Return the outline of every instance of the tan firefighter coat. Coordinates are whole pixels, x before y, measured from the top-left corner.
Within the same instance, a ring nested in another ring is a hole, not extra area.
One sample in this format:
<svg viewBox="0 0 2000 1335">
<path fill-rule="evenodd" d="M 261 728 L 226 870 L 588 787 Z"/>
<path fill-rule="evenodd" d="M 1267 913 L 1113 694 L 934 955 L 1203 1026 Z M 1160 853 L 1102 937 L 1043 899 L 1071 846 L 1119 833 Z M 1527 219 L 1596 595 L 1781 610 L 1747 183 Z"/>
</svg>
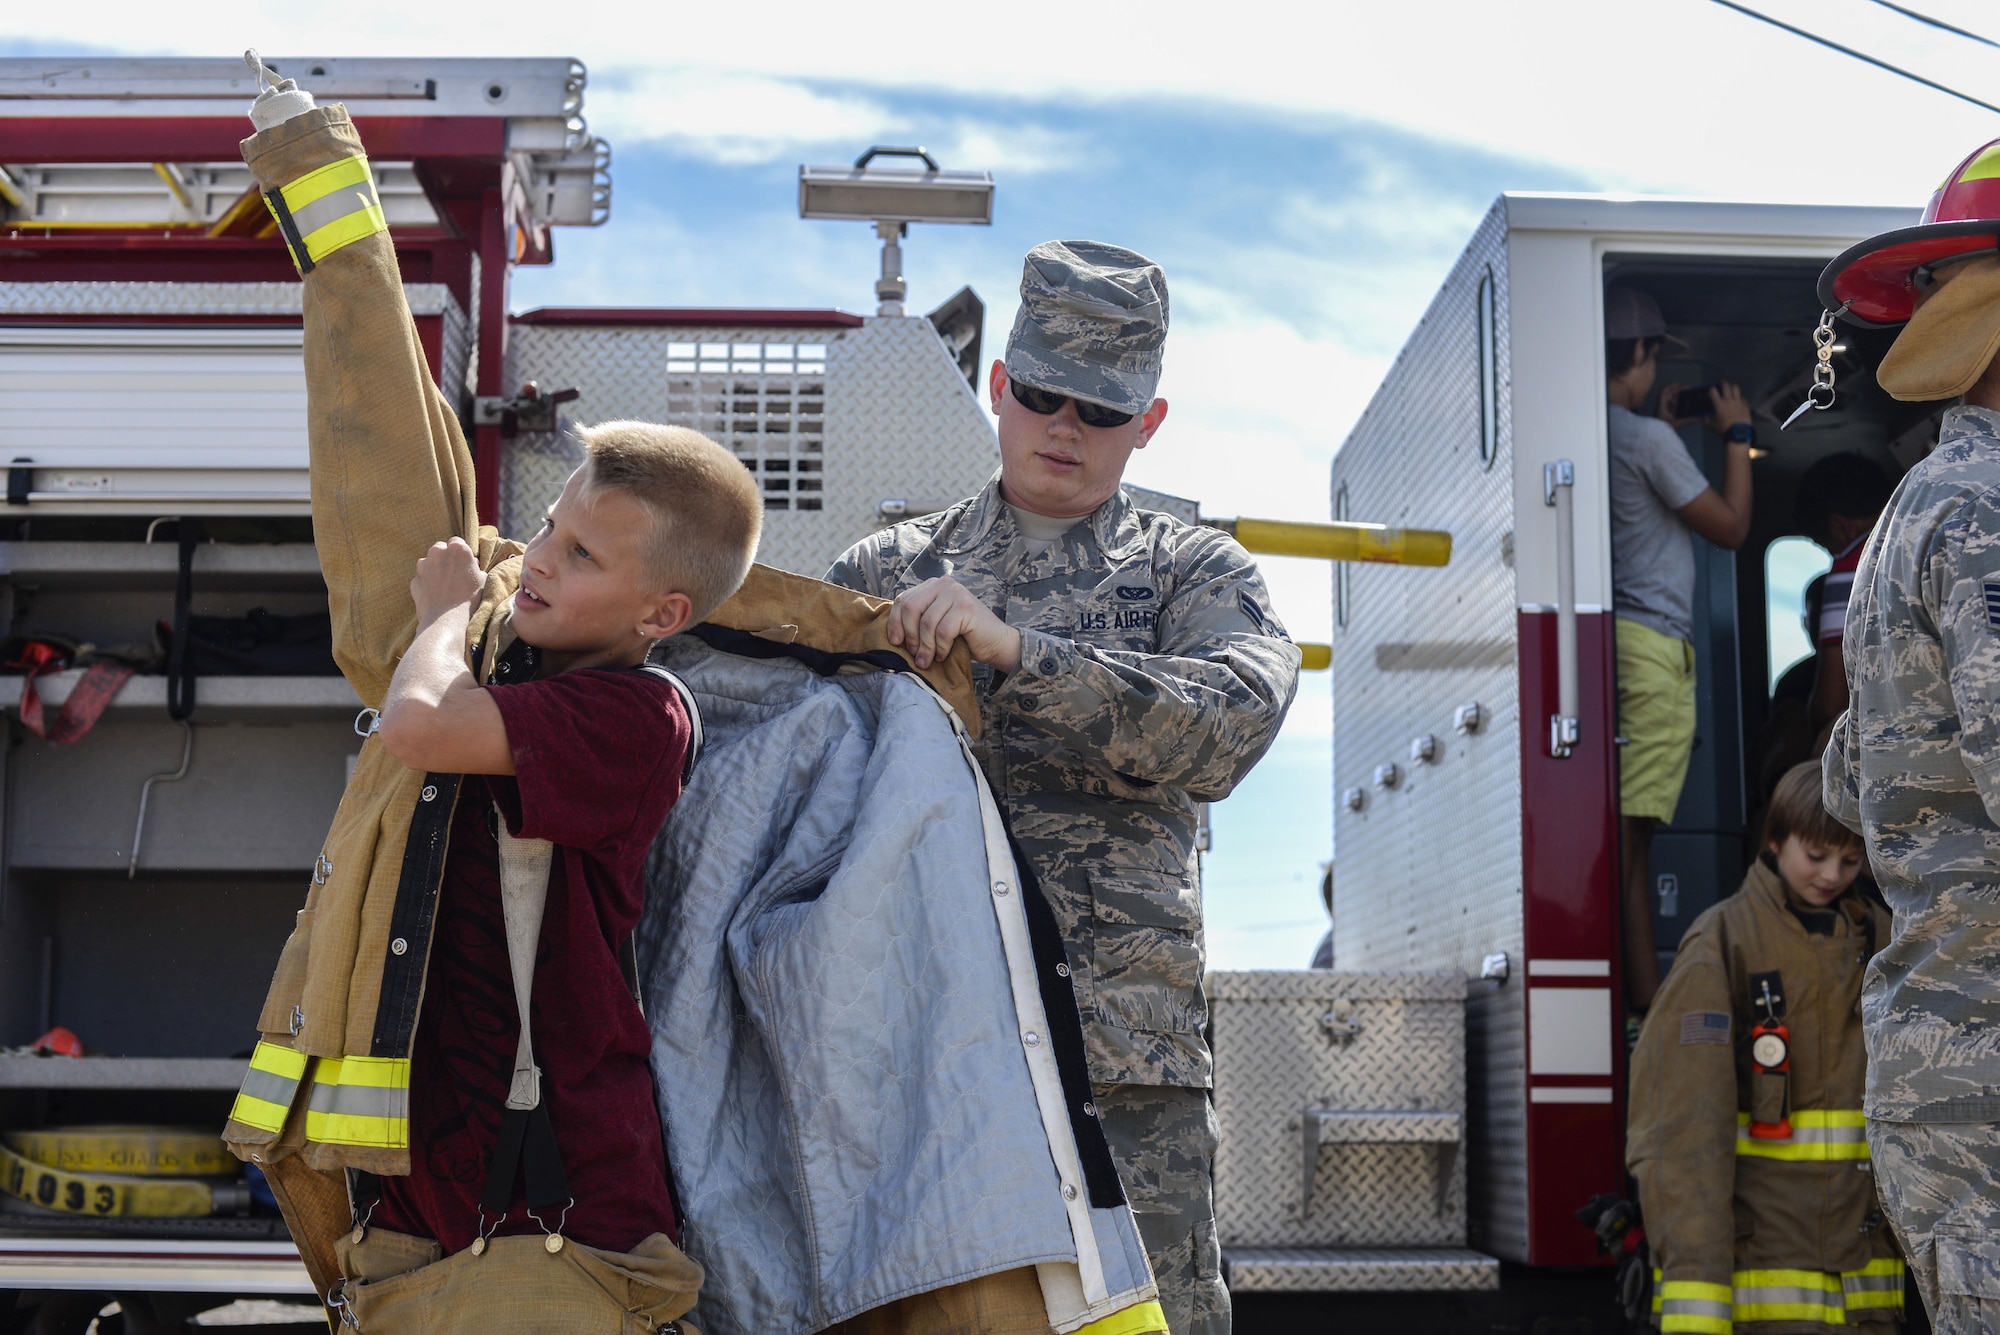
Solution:
<svg viewBox="0 0 2000 1335">
<path fill-rule="evenodd" d="M 1851 892 L 1834 903 L 1834 934 L 1812 933 L 1788 907 L 1777 873 L 1760 860 L 1735 895 L 1702 914 L 1689 929 L 1645 1024 L 1631 1062 L 1627 1161 L 1638 1187 L 1655 1269 L 1655 1313 L 1663 1332 L 1813 1332 L 1862 1323 L 1889 1323 L 1900 1317 L 1904 1268 L 1878 1208 L 1862 1114 L 1866 1061 L 1858 1006 L 1864 964 L 1890 936 L 1890 916 Z M 1789 1073 L 1753 1073 L 1751 1028 L 1765 1019 L 1761 984 L 1770 973 L 1790 1039 Z M 1752 1137 L 1752 1117 L 1761 1124 L 1790 1120 L 1789 1139 Z"/>
<path fill-rule="evenodd" d="M 302 272 L 313 529 L 328 592 L 336 662 L 366 707 L 377 707 L 417 627 L 408 582 L 431 543 L 456 535 L 467 539 L 488 579 L 471 617 L 467 649 L 474 670 L 486 681 L 513 637 L 508 619 L 523 547 L 477 521 L 472 460 L 454 411 L 435 385 L 417 337 L 360 138 L 343 106 L 310 111 L 245 140 L 244 155 Z M 264 1166 L 322 1294 L 339 1275 L 333 1239 L 351 1228 L 341 1168 L 400 1175 L 409 1172 L 409 1059 L 432 944 L 431 929 L 459 776 L 409 771 L 372 736 L 363 743 L 257 1023 L 261 1037 L 223 1135 L 237 1155 Z M 708 618 L 712 624 L 839 652 L 887 651 L 886 602 L 758 566 L 737 596 Z M 975 732 L 979 716 L 966 655 L 960 650 L 923 674 Z"/>
</svg>

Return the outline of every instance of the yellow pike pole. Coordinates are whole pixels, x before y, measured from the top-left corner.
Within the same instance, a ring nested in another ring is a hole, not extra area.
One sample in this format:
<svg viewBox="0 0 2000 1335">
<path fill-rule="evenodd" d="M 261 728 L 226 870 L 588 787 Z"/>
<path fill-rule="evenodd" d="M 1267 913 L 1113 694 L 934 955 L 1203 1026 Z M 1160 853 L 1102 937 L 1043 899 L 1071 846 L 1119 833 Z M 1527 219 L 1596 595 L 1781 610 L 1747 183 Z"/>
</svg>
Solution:
<svg viewBox="0 0 2000 1335">
<path fill-rule="evenodd" d="M 1333 561 L 1437 567 L 1449 564 L 1453 535 L 1444 531 L 1417 529 L 1393 529 L 1383 525 L 1349 522 L 1305 522 L 1246 518 L 1202 518 L 1202 524 L 1227 532 L 1251 553 Z M 1302 668 L 1308 671 L 1325 670 L 1331 666 L 1332 646 L 1301 642 Z"/>
<path fill-rule="evenodd" d="M 1323 560 L 1438 567 L 1446 565 L 1451 557 L 1452 535 L 1445 531 L 1390 528 L 1384 525 L 1349 522 L 1300 522 L 1250 518 L 1220 519 L 1203 518 L 1201 523 L 1230 533 L 1248 552 Z"/>
</svg>

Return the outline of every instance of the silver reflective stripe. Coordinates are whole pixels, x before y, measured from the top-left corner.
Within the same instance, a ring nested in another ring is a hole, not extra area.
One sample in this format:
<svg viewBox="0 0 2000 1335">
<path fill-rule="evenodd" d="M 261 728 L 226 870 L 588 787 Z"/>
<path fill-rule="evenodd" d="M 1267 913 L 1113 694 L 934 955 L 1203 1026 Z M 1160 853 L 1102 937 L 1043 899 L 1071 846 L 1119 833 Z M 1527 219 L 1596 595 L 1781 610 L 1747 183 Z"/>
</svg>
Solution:
<svg viewBox="0 0 2000 1335">
<path fill-rule="evenodd" d="M 310 203 L 292 210 L 292 216 L 301 238 L 309 237 L 320 228 L 350 214 L 357 213 L 377 204 L 373 181 L 342 187 Z"/>
<path fill-rule="evenodd" d="M 1770 1285 L 1772 1286 L 1740 1286 L 1734 1289 L 1736 1306 L 1775 1305 L 1806 1305 L 1827 1309 L 1837 1314 L 1843 1310 L 1844 1299 L 1841 1291 L 1815 1287 Z"/>
<path fill-rule="evenodd" d="M 333 1085 L 315 1081 L 309 1103 L 310 1110 L 316 1113 L 406 1120 L 408 1115 L 408 1089 L 362 1085 Z"/>
<path fill-rule="evenodd" d="M 1903 1274 L 1871 1274 L 1847 1273 L 1842 1276 L 1843 1289 L 1848 1293 L 1886 1292 L 1899 1294 L 1903 1293 L 1905 1280 Z"/>
<path fill-rule="evenodd" d="M 247 1096 L 283 1107 L 289 1107 L 296 1092 L 299 1080 L 252 1066 L 248 1071 L 241 1085 L 241 1092 Z"/>
<path fill-rule="evenodd" d="M 1731 1319 L 1733 1314 L 1731 1302 L 1676 1297 L 1661 1300 L 1660 1310 L 1663 1317 L 1676 1315 L 1706 1317 L 1727 1321 Z"/>
</svg>

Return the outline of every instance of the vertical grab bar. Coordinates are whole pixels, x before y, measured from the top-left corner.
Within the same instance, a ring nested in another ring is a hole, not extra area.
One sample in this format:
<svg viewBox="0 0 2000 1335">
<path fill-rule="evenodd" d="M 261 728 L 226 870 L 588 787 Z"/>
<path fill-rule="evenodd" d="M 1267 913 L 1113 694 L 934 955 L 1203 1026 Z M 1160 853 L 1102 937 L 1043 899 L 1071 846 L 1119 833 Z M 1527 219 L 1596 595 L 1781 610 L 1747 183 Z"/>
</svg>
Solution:
<svg viewBox="0 0 2000 1335">
<path fill-rule="evenodd" d="M 1574 466 L 1568 459 L 1544 465 L 1545 504 L 1556 510 L 1557 554 L 1558 712 L 1550 717 L 1549 745 L 1552 758 L 1568 758 L 1580 736 L 1578 689 L 1578 640 L 1575 593 Z"/>
</svg>

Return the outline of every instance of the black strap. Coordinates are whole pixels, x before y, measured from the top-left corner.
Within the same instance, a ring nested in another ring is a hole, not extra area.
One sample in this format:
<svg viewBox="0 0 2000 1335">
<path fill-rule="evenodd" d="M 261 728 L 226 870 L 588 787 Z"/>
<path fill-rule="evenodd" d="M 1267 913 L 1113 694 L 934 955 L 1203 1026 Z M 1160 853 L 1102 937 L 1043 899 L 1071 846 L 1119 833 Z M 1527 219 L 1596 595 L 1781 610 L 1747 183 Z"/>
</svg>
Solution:
<svg viewBox="0 0 2000 1335">
<path fill-rule="evenodd" d="M 859 664 L 882 670 L 908 673 L 914 670 L 909 662 L 899 654 L 886 649 L 861 652 L 833 652 L 795 643 L 789 644 L 764 639 L 752 633 L 702 622 L 686 631 L 715 649 L 738 656 L 765 660 L 787 658 L 800 662 L 819 676 L 831 677 L 847 666 Z"/>
<path fill-rule="evenodd" d="M 1019 877 L 1038 983 L 1060 1080 L 1091 1206 L 1100 1209 L 1123 1205 L 1126 1199 L 1105 1132 L 1095 1111 L 1081 1016 L 1068 972 L 1067 959 L 1060 926 L 1041 889 L 1036 872 L 1009 827 L 1008 839 Z"/>
<path fill-rule="evenodd" d="M 351 1219 L 357 1228 L 364 1227 L 381 1197 L 381 1187 L 379 1175 L 349 1166 L 345 1171 L 350 1203 Z"/>
<path fill-rule="evenodd" d="M 183 519 L 176 522 L 179 535 L 178 565 L 171 640 L 168 658 L 167 705 L 170 719 L 183 722 L 193 714 L 196 703 L 195 675 L 191 658 L 190 612 L 192 589 L 192 558 L 200 540 L 199 524 Z"/>
<path fill-rule="evenodd" d="M 482 1211 L 496 1218 L 507 1213 L 513 1201 L 517 1170 L 525 1176 L 526 1200 L 529 1210 L 544 1210 L 564 1205 L 572 1197 L 544 1100 L 531 1110 L 504 1109 L 498 1140 L 481 1199 Z"/>
</svg>

